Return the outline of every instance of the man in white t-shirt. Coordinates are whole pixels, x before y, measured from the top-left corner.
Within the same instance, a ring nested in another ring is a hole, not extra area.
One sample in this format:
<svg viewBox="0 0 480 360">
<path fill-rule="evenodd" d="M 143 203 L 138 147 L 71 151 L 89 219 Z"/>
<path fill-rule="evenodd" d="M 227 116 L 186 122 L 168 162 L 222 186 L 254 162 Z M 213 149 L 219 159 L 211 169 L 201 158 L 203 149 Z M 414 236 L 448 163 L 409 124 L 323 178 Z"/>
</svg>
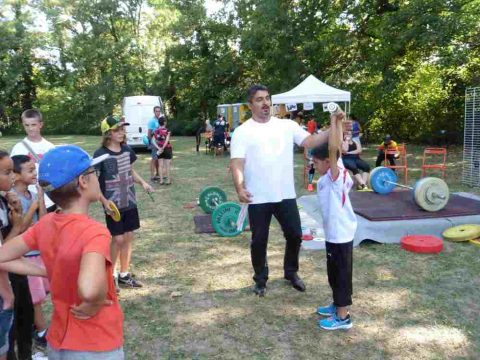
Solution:
<svg viewBox="0 0 480 360">
<path fill-rule="evenodd" d="M 266 256 L 269 230 L 272 214 L 277 219 L 281 226 L 286 240 L 286 245 L 284 261 L 284 277 L 291 282 L 292 286 L 299 291 L 305 291 L 305 285 L 298 275 L 299 263 L 299 255 L 302 234 L 299 214 L 296 202 L 296 195 L 294 186 L 293 163 L 293 152 L 294 144 L 309 148 L 317 146 L 327 141 L 328 131 L 313 135 L 304 130 L 295 122 L 291 120 L 281 120 L 270 115 L 271 102 L 268 89 L 261 85 L 254 85 L 247 92 L 248 105 L 252 113 L 252 117 L 236 129 L 231 145 L 231 166 L 234 183 L 240 202 L 249 204 L 249 221 L 252 232 L 251 249 L 251 258 L 254 271 L 253 278 L 255 282 L 254 292 L 260 296 L 264 296 L 266 292 L 266 283 L 268 279 L 268 268 Z"/>
<path fill-rule="evenodd" d="M 41 130 L 43 126 L 43 118 L 41 112 L 35 109 L 28 109 L 22 113 L 21 118 L 23 126 L 27 135 L 23 140 L 14 145 L 9 156 L 22 155 L 28 155 L 35 163 L 36 169 L 38 174 L 38 169 L 39 161 L 42 159 L 43 155 L 55 146 L 41 136 Z M 45 204 L 48 210 L 51 211 L 55 209 L 55 205 L 45 194 Z M 37 190 L 35 186 L 31 185 L 28 190 L 36 194 Z"/>
</svg>

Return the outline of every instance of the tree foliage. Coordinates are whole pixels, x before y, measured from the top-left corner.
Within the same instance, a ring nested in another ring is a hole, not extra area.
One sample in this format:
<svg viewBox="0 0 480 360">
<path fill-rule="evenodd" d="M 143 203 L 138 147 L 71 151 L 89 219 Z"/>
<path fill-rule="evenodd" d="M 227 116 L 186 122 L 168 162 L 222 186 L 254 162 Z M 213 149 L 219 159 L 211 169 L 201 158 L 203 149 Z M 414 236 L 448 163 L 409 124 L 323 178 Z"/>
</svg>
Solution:
<svg viewBox="0 0 480 360">
<path fill-rule="evenodd" d="M 9 131 L 18 130 L 18 118 L 23 109 L 35 106 L 44 111 L 48 132 L 89 133 L 98 131 L 99 119 L 116 110 L 124 96 L 147 94 L 162 95 L 176 133 L 191 133 L 203 119 L 214 116 L 217 104 L 243 102 L 245 88 L 254 83 L 264 83 L 273 93 L 287 91 L 311 73 L 330 85 L 352 91 L 352 111 L 361 119 L 373 137 L 389 132 L 403 141 L 426 141 L 441 130 L 460 134 L 463 122 L 463 98 L 466 87 L 480 85 L 480 0 L 224 0 L 220 11 L 209 15 L 203 0 L 56 0 L 4 1 L 0 7 L 0 38 L 7 40 L 0 42 L 0 118 L 3 128 Z M 40 32 L 38 22 L 45 23 L 44 29 Z"/>
</svg>

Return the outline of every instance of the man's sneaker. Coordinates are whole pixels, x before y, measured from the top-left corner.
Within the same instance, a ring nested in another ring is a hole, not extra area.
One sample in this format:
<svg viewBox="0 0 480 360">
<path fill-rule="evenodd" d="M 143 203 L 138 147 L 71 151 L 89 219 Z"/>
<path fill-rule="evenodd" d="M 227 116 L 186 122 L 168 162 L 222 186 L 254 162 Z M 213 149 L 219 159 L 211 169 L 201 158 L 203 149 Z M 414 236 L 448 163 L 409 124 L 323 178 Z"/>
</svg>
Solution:
<svg viewBox="0 0 480 360">
<path fill-rule="evenodd" d="M 322 319 L 317 321 L 318 326 L 323 329 L 328 330 L 339 330 L 343 329 L 346 330 L 350 329 L 353 325 L 350 315 L 346 315 L 348 316 L 343 320 L 339 319 L 336 314 L 332 314 L 334 315 L 326 319 Z"/>
<path fill-rule="evenodd" d="M 266 293 L 266 286 L 264 285 L 255 284 L 254 289 L 253 287 L 253 292 L 260 297 L 264 297 Z"/>
<path fill-rule="evenodd" d="M 329 317 L 334 315 L 336 312 L 336 307 L 333 303 L 329 305 L 322 307 L 318 307 L 316 312 L 318 315 L 327 316 Z"/>
<path fill-rule="evenodd" d="M 124 287 L 137 288 L 143 287 L 143 284 L 133 278 L 129 272 L 127 275 L 123 277 L 119 274 L 118 278 L 118 282 L 120 286 Z"/>
<path fill-rule="evenodd" d="M 306 287 L 304 283 L 298 275 L 299 274 L 293 273 L 289 275 L 285 275 L 284 278 L 290 282 L 294 289 L 298 290 L 296 291 L 304 292 L 306 289 Z"/>
<path fill-rule="evenodd" d="M 47 346 L 47 342 L 46 337 L 47 331 L 44 332 L 42 336 L 40 336 L 38 331 L 34 331 L 33 338 L 36 346 L 43 348 L 46 348 Z"/>
</svg>

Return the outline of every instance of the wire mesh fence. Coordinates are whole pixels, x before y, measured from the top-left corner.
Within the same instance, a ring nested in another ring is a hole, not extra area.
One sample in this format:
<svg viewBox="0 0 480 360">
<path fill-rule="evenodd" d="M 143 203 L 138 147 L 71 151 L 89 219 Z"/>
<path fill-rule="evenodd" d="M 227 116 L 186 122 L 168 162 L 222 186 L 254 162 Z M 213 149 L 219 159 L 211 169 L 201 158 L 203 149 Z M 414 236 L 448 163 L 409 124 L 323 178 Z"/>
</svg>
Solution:
<svg viewBox="0 0 480 360">
<path fill-rule="evenodd" d="M 465 95 L 465 115 L 464 138 L 463 167 L 462 182 L 471 186 L 480 186 L 480 87 L 473 88 L 467 88 Z"/>
</svg>

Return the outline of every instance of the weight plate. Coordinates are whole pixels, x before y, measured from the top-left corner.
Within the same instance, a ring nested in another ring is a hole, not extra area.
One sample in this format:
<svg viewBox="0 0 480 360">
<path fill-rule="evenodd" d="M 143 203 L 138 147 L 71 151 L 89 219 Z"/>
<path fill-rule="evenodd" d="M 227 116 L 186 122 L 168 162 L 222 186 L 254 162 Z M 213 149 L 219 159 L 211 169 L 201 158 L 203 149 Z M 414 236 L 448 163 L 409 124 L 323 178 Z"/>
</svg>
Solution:
<svg viewBox="0 0 480 360">
<path fill-rule="evenodd" d="M 468 241 L 472 244 L 480 247 L 480 239 L 472 239 L 474 240 L 470 240 Z"/>
<path fill-rule="evenodd" d="M 370 189 L 372 189 L 372 186 L 371 181 L 372 175 L 374 175 L 376 171 L 379 171 L 377 170 L 384 168 L 380 166 L 375 168 L 370 172 L 368 180 L 368 184 L 367 184 Z"/>
<path fill-rule="evenodd" d="M 113 201 L 109 201 L 108 203 L 108 207 L 111 212 L 112 210 L 112 213 L 110 215 L 112 219 L 116 222 L 118 222 L 121 220 L 121 216 L 119 211 L 116 205 Z"/>
<path fill-rule="evenodd" d="M 410 235 L 406 236 L 403 236 L 400 241 L 400 246 L 405 250 L 417 253 L 438 253 L 442 250 L 443 246 L 443 241 L 435 236 L 427 235 Z"/>
<path fill-rule="evenodd" d="M 441 179 L 432 177 L 428 177 L 420 180 L 416 183 L 413 191 L 414 195 L 414 199 L 416 204 L 423 209 L 427 211 L 432 212 L 438 211 L 442 209 L 447 205 L 449 198 L 449 190 L 448 185 Z"/>
<path fill-rule="evenodd" d="M 221 204 L 227 201 L 227 197 L 224 191 L 217 187 L 213 186 L 205 187 L 201 192 L 199 196 L 199 204 L 203 211 L 208 214 L 213 212 L 216 207 Z"/>
<path fill-rule="evenodd" d="M 391 169 L 384 167 L 378 167 L 373 170 L 377 170 L 371 174 L 370 179 L 371 188 L 377 193 L 382 194 L 387 194 L 393 191 L 396 186 L 394 183 L 397 183 L 397 176 L 395 172 Z"/>
<path fill-rule="evenodd" d="M 444 231 L 442 235 L 447 240 L 457 242 L 473 240 L 480 237 L 480 225 L 472 224 L 466 224 L 452 227 Z"/>
<path fill-rule="evenodd" d="M 236 236 L 242 232 L 245 228 L 247 223 L 247 219 L 244 220 L 243 226 L 241 231 L 237 230 L 237 220 L 241 210 L 241 206 L 239 204 L 232 202 L 225 202 L 220 205 L 213 211 L 212 216 L 212 225 L 215 230 L 220 236 L 227 237 L 232 237 Z"/>
</svg>

